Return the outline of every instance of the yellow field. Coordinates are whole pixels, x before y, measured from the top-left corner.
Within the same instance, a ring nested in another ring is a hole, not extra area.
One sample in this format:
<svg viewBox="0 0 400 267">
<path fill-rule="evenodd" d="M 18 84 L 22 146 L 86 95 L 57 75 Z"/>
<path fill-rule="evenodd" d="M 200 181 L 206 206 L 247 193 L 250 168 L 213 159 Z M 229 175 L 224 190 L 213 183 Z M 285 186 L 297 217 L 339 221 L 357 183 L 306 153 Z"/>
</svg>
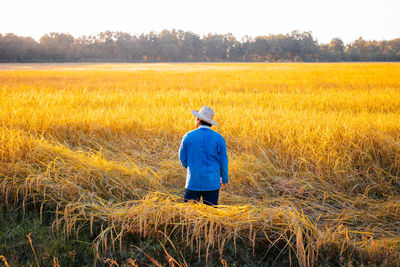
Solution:
<svg viewBox="0 0 400 267">
<path fill-rule="evenodd" d="M 35 204 L 39 210 L 48 208 L 58 214 L 53 226 L 68 236 L 88 227 L 101 226 L 103 231 L 93 232 L 94 240 L 99 256 L 106 251 L 124 246 L 124 238 L 128 233 L 165 239 L 158 231 L 164 232 L 175 243 L 183 242 L 205 257 L 214 249 L 224 258 L 224 244 L 239 239 L 255 247 L 281 246 L 284 254 L 295 253 L 296 258 L 290 260 L 304 266 L 320 262 L 333 254 L 342 259 L 341 264 L 350 261 L 367 264 L 394 263 L 400 258 L 400 63 L 277 64 L 251 64 L 101 64 L 21 65 L 5 64 L 0 67 L 0 199 L 10 209 Z M 214 129 L 225 137 L 228 146 L 230 180 L 227 190 L 220 195 L 221 208 L 217 209 L 182 202 L 186 174 L 178 159 L 178 150 L 182 136 L 195 127 L 191 109 L 200 109 L 205 104 L 216 110 L 215 120 L 220 124 Z"/>
</svg>

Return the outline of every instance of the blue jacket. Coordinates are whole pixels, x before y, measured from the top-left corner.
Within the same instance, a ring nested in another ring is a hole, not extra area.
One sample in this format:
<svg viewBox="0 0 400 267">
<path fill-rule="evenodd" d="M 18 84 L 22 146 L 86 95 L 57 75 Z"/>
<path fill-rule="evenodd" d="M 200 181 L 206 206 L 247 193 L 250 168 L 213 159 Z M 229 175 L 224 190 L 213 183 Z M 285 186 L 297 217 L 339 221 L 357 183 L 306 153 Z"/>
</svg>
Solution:
<svg viewBox="0 0 400 267">
<path fill-rule="evenodd" d="M 183 138 L 180 146 L 179 157 L 183 167 L 187 168 L 187 175 L 185 188 L 190 190 L 199 191 L 211 191 L 220 189 L 220 183 L 226 184 L 228 181 L 228 160 L 226 143 L 222 135 L 214 131 L 208 126 L 201 125 L 200 127 L 186 134 Z"/>
</svg>

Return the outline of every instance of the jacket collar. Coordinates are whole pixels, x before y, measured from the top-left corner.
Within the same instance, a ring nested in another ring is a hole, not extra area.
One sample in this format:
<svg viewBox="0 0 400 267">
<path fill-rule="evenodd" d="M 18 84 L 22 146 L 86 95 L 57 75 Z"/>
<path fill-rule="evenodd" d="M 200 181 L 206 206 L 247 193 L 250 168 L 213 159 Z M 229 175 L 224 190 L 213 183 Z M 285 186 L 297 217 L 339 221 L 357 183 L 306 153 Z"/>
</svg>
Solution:
<svg viewBox="0 0 400 267">
<path fill-rule="evenodd" d="M 204 125 L 200 125 L 199 128 L 212 129 L 208 126 Z"/>
</svg>

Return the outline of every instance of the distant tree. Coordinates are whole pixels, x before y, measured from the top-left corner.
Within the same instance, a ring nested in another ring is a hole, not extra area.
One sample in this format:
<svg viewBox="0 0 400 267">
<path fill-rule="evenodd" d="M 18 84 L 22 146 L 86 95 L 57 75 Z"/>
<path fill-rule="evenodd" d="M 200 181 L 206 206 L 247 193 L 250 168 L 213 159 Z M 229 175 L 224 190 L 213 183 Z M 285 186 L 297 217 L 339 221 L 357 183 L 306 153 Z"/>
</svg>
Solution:
<svg viewBox="0 0 400 267">
<path fill-rule="evenodd" d="M 184 57 L 185 61 L 203 61 L 204 59 L 203 47 L 203 43 L 199 35 L 195 34 L 191 32 L 182 32 L 183 45 L 182 50 L 183 55 L 182 56 Z"/>
<path fill-rule="evenodd" d="M 312 36 L 311 32 L 305 32 L 293 31 L 290 37 L 291 37 L 293 44 L 292 58 L 290 58 L 294 61 L 314 61 L 317 57 L 319 51 L 317 43 Z"/>
<path fill-rule="evenodd" d="M 204 54 L 207 61 L 226 61 L 228 58 L 229 38 L 227 36 L 219 34 L 213 34 L 209 33 L 209 34 L 203 37 L 204 50 Z"/>
<path fill-rule="evenodd" d="M 276 34 L 278 35 L 270 35 L 266 38 L 268 43 L 268 47 L 267 60 L 272 61 L 292 61 L 296 60 L 295 55 L 299 54 L 300 48 L 296 42 L 294 42 L 292 38 L 288 35 Z"/>
<path fill-rule="evenodd" d="M 350 61 L 363 61 L 367 60 L 366 55 L 366 44 L 365 40 L 362 39 L 362 37 L 359 37 L 358 39 L 346 46 L 346 52 Z"/>
<path fill-rule="evenodd" d="M 115 58 L 120 61 L 125 62 L 134 61 L 135 55 L 135 51 L 136 45 L 135 38 L 130 35 L 130 34 L 123 32 L 116 32 L 117 33 L 114 33 L 115 42 L 113 39 L 113 42 Z"/>
<path fill-rule="evenodd" d="M 329 44 L 320 44 L 319 47 L 318 61 L 337 61 L 336 57 L 335 59 L 332 52 L 329 48 Z"/>
<path fill-rule="evenodd" d="M 210 33 L 202 37 L 194 33 L 173 29 L 171 30 L 164 30 L 159 33 L 153 31 L 139 35 L 134 35 L 124 32 L 116 32 L 108 31 L 102 32 L 97 35 L 83 36 L 75 38 L 69 34 L 53 32 L 42 36 L 38 43 L 30 37 L 23 37 L 10 33 L 4 34 L 0 33 L 0 61 L 5 62 L 66 61 L 112 61 L 121 62 L 200 61 L 333 61 L 400 61 L 400 39 L 377 41 L 371 40 L 367 41 L 360 37 L 355 41 L 345 45 L 341 39 L 333 38 L 329 44 L 318 44 L 310 32 L 293 31 L 289 34 L 281 34 L 253 37 L 245 36 L 239 41 L 231 33 L 223 34 Z"/>
<path fill-rule="evenodd" d="M 181 37 L 176 30 L 168 31 L 170 30 L 163 30 L 159 35 L 158 39 L 160 44 L 159 58 L 157 58 L 157 60 L 166 61 L 182 61 L 181 50 L 180 50 L 183 46 L 183 40 L 181 40 Z"/>
<path fill-rule="evenodd" d="M 49 34 L 46 34 L 40 38 L 39 44 L 42 55 L 43 58 L 50 61 L 54 60 L 57 61 L 69 61 L 74 60 L 73 55 L 74 57 L 74 38 L 70 34 L 58 33 L 53 32 Z"/>
<path fill-rule="evenodd" d="M 332 51 L 336 53 L 343 53 L 344 51 L 344 45 L 343 41 L 339 38 L 333 38 L 329 44 L 329 49 Z"/>
<path fill-rule="evenodd" d="M 383 52 L 384 60 L 387 61 L 400 61 L 400 38 L 392 40 L 388 41 L 384 41 L 380 42 L 381 49 Z"/>
<path fill-rule="evenodd" d="M 345 47 L 343 41 L 339 38 L 333 38 L 329 44 L 328 49 L 328 53 L 330 54 L 326 56 L 328 56 L 330 61 L 340 61 L 345 59 L 344 52 Z"/>
<path fill-rule="evenodd" d="M 251 56 L 252 60 L 257 61 L 264 61 L 268 60 L 268 53 L 270 46 L 268 39 L 264 36 L 257 36 L 254 40 L 253 44 L 252 45 L 252 49 Z"/>
<path fill-rule="evenodd" d="M 20 62 L 35 61 L 39 60 L 39 55 L 38 46 L 34 39 L 30 37 L 21 37 L 16 35 L 12 33 L 4 34 L 0 34 L 0 61 L 5 62 Z"/>
<path fill-rule="evenodd" d="M 242 60 L 248 62 L 248 61 L 252 61 L 254 50 L 253 39 L 250 37 L 246 35 L 241 39 L 242 55 Z"/>
</svg>

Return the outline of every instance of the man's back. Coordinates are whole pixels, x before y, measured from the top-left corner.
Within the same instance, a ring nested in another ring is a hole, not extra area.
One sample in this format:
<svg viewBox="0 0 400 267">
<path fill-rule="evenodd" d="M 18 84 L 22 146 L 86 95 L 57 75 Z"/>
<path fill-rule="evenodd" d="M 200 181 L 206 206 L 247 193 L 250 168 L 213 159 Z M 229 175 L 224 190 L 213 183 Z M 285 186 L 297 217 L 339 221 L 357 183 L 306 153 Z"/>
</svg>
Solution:
<svg viewBox="0 0 400 267">
<path fill-rule="evenodd" d="M 202 125 L 197 129 L 187 133 L 183 138 L 179 153 L 179 157 L 182 164 L 187 170 L 187 175 L 185 188 L 190 190 L 199 191 L 207 191 L 218 190 L 221 186 L 221 182 L 225 185 L 228 181 L 228 161 L 226 145 L 224 138 L 218 133 L 212 130 L 210 127 Z"/>
</svg>

